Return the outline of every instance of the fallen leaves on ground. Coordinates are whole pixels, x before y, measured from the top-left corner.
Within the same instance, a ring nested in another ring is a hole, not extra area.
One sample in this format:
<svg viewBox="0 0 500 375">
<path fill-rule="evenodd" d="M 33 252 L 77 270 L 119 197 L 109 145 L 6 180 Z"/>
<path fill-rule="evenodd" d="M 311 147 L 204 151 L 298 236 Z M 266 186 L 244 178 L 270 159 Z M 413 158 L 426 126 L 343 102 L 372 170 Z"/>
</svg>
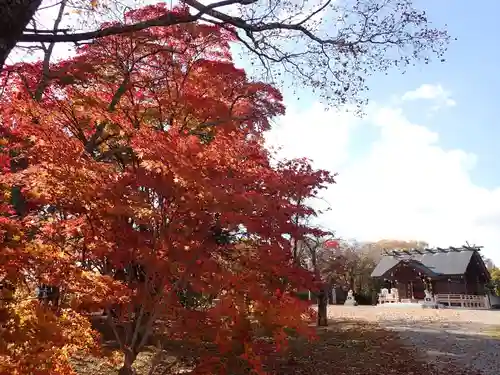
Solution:
<svg viewBox="0 0 500 375">
<path fill-rule="evenodd" d="M 480 373 L 461 368 L 454 368 L 451 364 L 445 368 L 439 368 L 418 358 L 417 349 L 405 346 L 395 333 L 382 329 L 375 324 L 347 320 L 343 321 L 330 322 L 330 326 L 318 330 L 319 339 L 313 343 L 299 338 L 292 343 L 288 354 L 282 355 L 278 354 L 266 360 L 268 372 L 278 375 L 361 375 L 422 375 L 443 375 L 452 373 L 456 375 L 480 375 Z M 85 361 L 79 358 L 75 367 L 79 375 L 107 375 L 116 374 L 116 369 L 102 364 L 96 359 Z M 143 353 L 135 366 L 139 375 L 147 374 L 150 367 L 151 353 Z M 192 354 L 196 351 L 187 351 Z"/>
<path fill-rule="evenodd" d="M 327 375 L 331 374 L 340 375 L 386 375 L 390 374 L 401 375 L 423 374 L 428 375 L 448 374 L 461 375 L 479 375 L 480 373 L 463 369 L 449 367 L 445 369 L 439 368 L 418 358 L 416 348 L 411 348 L 403 345 L 396 333 L 384 330 L 373 324 L 351 321 L 330 322 L 330 326 L 319 331 L 319 340 L 314 343 L 308 343 L 300 340 L 295 342 L 289 355 L 282 358 L 276 358 L 272 366 L 276 374 L 290 374 L 311 375 L 316 374 Z"/>
</svg>

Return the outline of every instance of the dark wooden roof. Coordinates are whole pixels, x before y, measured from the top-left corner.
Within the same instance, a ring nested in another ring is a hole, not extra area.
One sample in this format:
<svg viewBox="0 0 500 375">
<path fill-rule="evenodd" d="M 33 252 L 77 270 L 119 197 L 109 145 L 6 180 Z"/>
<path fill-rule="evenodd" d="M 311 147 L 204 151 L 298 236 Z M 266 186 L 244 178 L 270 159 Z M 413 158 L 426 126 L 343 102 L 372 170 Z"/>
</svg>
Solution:
<svg viewBox="0 0 500 375">
<path fill-rule="evenodd" d="M 443 248 L 402 250 L 385 251 L 383 256 L 371 274 L 372 277 L 382 277 L 390 270 L 400 263 L 405 262 L 412 261 L 413 265 L 423 269 L 425 275 L 432 271 L 433 276 L 458 275 L 464 275 L 473 256 L 478 257 L 483 264 L 485 270 L 487 271 L 483 261 L 479 254 L 480 247 L 474 246 L 464 246 L 459 248 L 452 247 L 444 249 Z"/>
<path fill-rule="evenodd" d="M 437 277 L 441 275 L 440 273 L 437 273 L 419 261 L 414 259 L 400 259 L 396 265 L 389 270 L 387 271 L 389 271 L 397 267 L 398 265 L 403 264 L 409 266 L 423 275 L 430 277 Z"/>
</svg>

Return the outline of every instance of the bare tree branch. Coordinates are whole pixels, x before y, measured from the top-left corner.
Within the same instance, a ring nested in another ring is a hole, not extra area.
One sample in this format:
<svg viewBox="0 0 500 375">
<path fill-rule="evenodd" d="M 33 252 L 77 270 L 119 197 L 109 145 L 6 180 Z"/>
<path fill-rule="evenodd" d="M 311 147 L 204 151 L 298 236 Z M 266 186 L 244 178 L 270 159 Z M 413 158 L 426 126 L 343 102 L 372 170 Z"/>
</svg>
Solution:
<svg viewBox="0 0 500 375">
<path fill-rule="evenodd" d="M 178 24 L 194 22 L 194 21 L 198 20 L 201 14 L 185 16 L 181 16 L 173 14 L 166 14 L 166 15 L 153 19 L 130 25 L 119 25 L 110 27 L 95 31 L 90 32 L 67 34 L 23 34 L 19 41 L 24 42 L 75 42 L 88 40 L 127 33 L 140 31 L 151 27 L 162 26 L 170 26 Z"/>
<path fill-rule="evenodd" d="M 43 69 L 42 76 L 40 81 L 37 87 L 34 95 L 34 99 L 40 101 L 50 78 L 50 62 L 54 47 L 55 47 L 55 42 L 51 42 L 48 47 L 43 46 L 44 50 Z M 58 14 L 54 23 L 53 30 L 57 30 L 62 20 L 66 5 L 67 0 L 61 0 Z"/>
<path fill-rule="evenodd" d="M 192 22 L 199 20 L 202 15 L 206 13 L 209 14 L 215 8 L 244 2 L 246 0 L 225 0 L 206 6 L 200 4 L 199 14 L 193 15 L 180 15 L 169 13 L 156 18 L 130 25 L 119 25 L 108 27 L 103 29 L 90 32 L 69 34 L 43 33 L 24 33 L 18 41 L 22 42 L 74 42 L 100 38 L 108 36 L 140 31 L 152 27 L 164 26 L 163 27 Z"/>
<path fill-rule="evenodd" d="M 360 110 L 366 102 L 361 95 L 367 90 L 366 79 L 372 72 L 385 71 L 392 67 L 403 68 L 422 59 L 426 64 L 433 55 L 441 60 L 450 39 L 446 32 L 432 27 L 425 12 L 414 9 L 412 0 L 350 0 L 341 2 L 329 0 L 320 0 L 313 6 L 304 1 L 298 2 L 287 0 L 223 0 L 204 5 L 198 0 L 184 0 L 181 4 L 188 5 L 190 12 L 170 12 L 165 6 L 164 13 L 142 21 L 130 23 L 125 21 L 104 25 L 101 29 L 85 32 L 71 32 L 65 28 L 49 30 L 26 28 L 27 22 L 22 27 L 24 32 L 14 37 L 16 43 L 49 43 L 70 42 L 75 43 L 92 42 L 99 38 L 141 31 L 153 27 L 166 27 L 194 22 L 209 22 L 230 32 L 242 44 L 246 60 L 254 66 L 256 74 L 263 74 L 266 81 L 275 84 L 284 84 L 290 81 L 291 85 L 305 87 L 320 94 L 324 100 L 333 105 L 355 104 Z M 5 56 L 15 44 L 11 44 L 3 52 Z M 20 2 L 32 2 L 36 0 L 16 0 Z M 2 38 L 2 30 L 0 25 L 0 43 Z M 17 9 L 15 4 L 9 6 Z"/>
</svg>

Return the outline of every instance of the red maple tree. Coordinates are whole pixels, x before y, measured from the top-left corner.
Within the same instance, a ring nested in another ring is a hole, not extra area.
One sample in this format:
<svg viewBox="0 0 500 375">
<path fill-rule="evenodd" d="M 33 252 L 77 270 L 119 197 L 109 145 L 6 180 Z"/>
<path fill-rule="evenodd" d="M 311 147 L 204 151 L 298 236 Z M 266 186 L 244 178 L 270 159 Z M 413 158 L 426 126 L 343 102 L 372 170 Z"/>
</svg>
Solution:
<svg viewBox="0 0 500 375">
<path fill-rule="evenodd" d="M 332 179 L 325 171 L 317 172 L 302 161 L 299 171 L 293 162 L 274 167 L 263 143 L 263 132 L 269 128 L 271 117 L 285 113 L 280 93 L 269 85 L 249 80 L 244 71 L 233 66 L 229 45 L 234 35 L 217 26 L 199 23 L 146 29 L 138 32 L 104 38 L 79 49 L 77 56 L 51 65 L 49 75 L 41 62 L 15 66 L 16 73 L 1 78 L 10 82 L 1 98 L 0 123 L 2 134 L 1 162 L 4 168 L 0 181 L 5 191 L 0 222 L 3 255 L 0 261 L 0 278 L 15 285 L 14 298 L 3 306 L 4 324 L 0 333 L 0 373 L 68 374 L 71 370 L 68 360 L 77 351 L 89 351 L 99 346 L 90 322 L 103 319 L 124 357 L 120 374 L 131 374 L 137 354 L 150 344 L 153 336 L 219 346 L 217 354 L 205 355 L 194 370 L 202 373 L 231 371 L 244 363 L 261 372 L 264 351 L 286 347 L 287 329 L 310 335 L 302 314 L 308 313 L 308 305 L 291 296 L 294 291 L 311 287 L 311 275 L 293 263 L 290 238 L 301 238 L 309 229 L 291 219 L 313 209 L 293 199 L 293 191 L 300 191 L 301 196 L 312 195 Z M 25 208 L 21 216 L 8 203 L 11 185 L 21 187 Z M 134 23 L 157 12 L 166 12 L 160 5 L 127 12 L 125 18 Z M 35 286 L 52 291 L 37 301 L 30 297 Z M 12 163 L 23 161 L 25 168 L 12 168 Z M 271 345 L 262 335 L 275 338 Z"/>
</svg>

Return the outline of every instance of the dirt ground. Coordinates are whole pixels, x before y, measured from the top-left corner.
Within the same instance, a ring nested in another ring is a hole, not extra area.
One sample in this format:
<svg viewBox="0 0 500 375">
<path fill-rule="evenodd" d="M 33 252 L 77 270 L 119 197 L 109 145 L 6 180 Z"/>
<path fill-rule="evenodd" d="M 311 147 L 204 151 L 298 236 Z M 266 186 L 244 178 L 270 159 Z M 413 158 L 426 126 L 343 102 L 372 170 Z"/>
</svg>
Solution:
<svg viewBox="0 0 500 375">
<path fill-rule="evenodd" d="M 284 355 L 276 355 L 265 359 L 269 373 L 280 375 L 420 375 L 497 375 L 500 367 L 497 357 L 500 353 L 499 340 L 492 337 L 494 332 L 499 332 L 500 314 L 493 311 L 451 310 L 434 310 L 391 308 L 329 306 L 330 327 L 318 331 L 319 339 L 312 343 L 301 340 L 297 340 L 292 343 L 290 352 Z M 79 375 L 107 375 L 116 374 L 116 369 L 96 359 L 82 358 L 75 361 L 75 368 Z M 149 374 L 151 353 L 142 353 L 136 367 L 139 375 L 180 374 L 173 368 L 171 372 L 155 371 Z"/>
<path fill-rule="evenodd" d="M 412 308 L 408 307 L 374 306 L 361 306 L 351 307 L 340 305 L 331 305 L 328 309 L 329 319 L 350 319 L 361 320 L 380 323 L 387 322 L 400 321 L 426 323 L 436 323 L 440 322 L 458 325 L 465 324 L 486 328 L 492 326 L 500 325 L 500 310 L 477 310 L 455 309 L 423 309 L 420 307 Z"/>
<path fill-rule="evenodd" d="M 420 359 L 412 346 L 405 346 L 396 333 L 384 330 L 369 322 L 359 322 L 352 320 L 333 322 L 329 327 L 318 330 L 318 340 L 314 342 L 308 342 L 304 340 L 297 340 L 292 343 L 290 351 L 284 355 L 277 354 L 265 359 L 266 369 L 269 374 L 282 375 L 421 375 L 448 375 L 452 369 L 453 375 L 482 375 L 482 373 L 456 367 L 452 364 L 445 369 L 434 364 Z M 75 362 L 75 368 L 79 375 L 117 375 L 117 369 L 94 358 L 81 358 Z M 164 372 L 164 367 L 150 374 L 150 367 L 151 353 L 143 353 L 135 365 L 138 375 L 162 375 L 185 374 L 190 372 L 176 370 Z"/>
<path fill-rule="evenodd" d="M 488 310 L 429 309 L 400 307 L 383 307 L 361 306 L 356 307 L 334 306 L 329 306 L 328 314 L 332 323 L 345 321 L 368 322 L 377 324 L 380 328 L 396 333 L 405 347 L 415 349 L 419 357 L 429 363 L 444 369 L 451 365 L 488 375 L 498 375 L 500 367 L 500 311 Z"/>
</svg>

